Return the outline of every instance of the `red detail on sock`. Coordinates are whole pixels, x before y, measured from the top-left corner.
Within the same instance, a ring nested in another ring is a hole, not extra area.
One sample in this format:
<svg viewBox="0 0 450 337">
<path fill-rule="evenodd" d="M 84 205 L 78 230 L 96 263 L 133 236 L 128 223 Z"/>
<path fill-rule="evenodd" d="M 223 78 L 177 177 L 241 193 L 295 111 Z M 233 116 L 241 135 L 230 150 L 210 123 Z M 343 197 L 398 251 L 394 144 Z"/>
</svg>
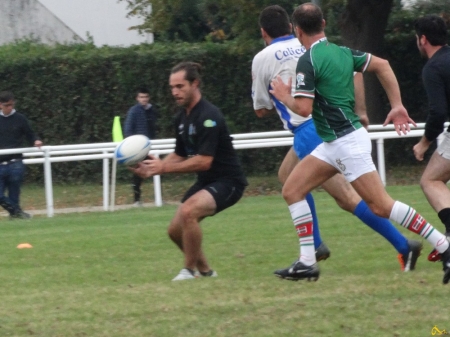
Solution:
<svg viewBox="0 0 450 337">
<path fill-rule="evenodd" d="M 420 214 L 416 213 L 416 214 L 411 222 L 410 227 L 409 225 L 408 230 L 420 235 L 424 227 L 427 223 L 427 222 Z"/>
<path fill-rule="evenodd" d="M 439 242 L 436 243 L 436 247 L 438 247 L 444 244 L 447 240 L 445 236 L 441 239 L 437 241 Z"/>
<path fill-rule="evenodd" d="M 298 237 L 304 237 L 311 236 L 313 233 L 313 223 L 311 222 L 307 222 L 309 223 L 304 223 L 296 225 L 295 227 Z"/>
</svg>

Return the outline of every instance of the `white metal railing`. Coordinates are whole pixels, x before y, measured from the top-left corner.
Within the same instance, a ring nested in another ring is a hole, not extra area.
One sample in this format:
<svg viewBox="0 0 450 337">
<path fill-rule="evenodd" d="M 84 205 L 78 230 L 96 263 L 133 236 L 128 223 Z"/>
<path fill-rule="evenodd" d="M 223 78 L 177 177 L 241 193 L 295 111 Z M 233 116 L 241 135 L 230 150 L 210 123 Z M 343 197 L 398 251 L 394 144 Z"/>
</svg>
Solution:
<svg viewBox="0 0 450 337">
<path fill-rule="evenodd" d="M 0 150 L 0 154 L 24 153 L 24 164 L 44 164 L 44 176 L 47 216 L 51 218 L 54 214 L 52 177 L 51 163 L 60 162 L 103 159 L 103 207 L 105 211 L 114 209 L 116 160 L 112 161 L 112 178 L 114 189 L 110 191 L 109 161 L 113 159 L 113 154 L 117 143 L 103 143 L 48 146 L 15 149 Z M 291 146 L 293 142 L 293 135 L 288 131 L 276 131 L 272 132 L 245 133 L 232 135 L 235 149 L 246 149 L 285 146 Z M 384 140 L 408 137 L 419 137 L 423 135 L 425 123 L 420 123 L 406 135 L 398 136 L 392 124 L 385 127 L 381 125 L 369 125 L 369 137 L 376 142 L 378 170 L 383 184 L 386 184 L 385 160 L 384 155 Z M 173 152 L 175 144 L 175 138 L 159 139 L 152 140 L 152 149 L 149 153 L 157 156 Z M 155 194 L 155 206 L 162 206 L 161 185 L 159 176 L 153 177 Z M 111 205 L 107 206 L 111 195 Z"/>
</svg>

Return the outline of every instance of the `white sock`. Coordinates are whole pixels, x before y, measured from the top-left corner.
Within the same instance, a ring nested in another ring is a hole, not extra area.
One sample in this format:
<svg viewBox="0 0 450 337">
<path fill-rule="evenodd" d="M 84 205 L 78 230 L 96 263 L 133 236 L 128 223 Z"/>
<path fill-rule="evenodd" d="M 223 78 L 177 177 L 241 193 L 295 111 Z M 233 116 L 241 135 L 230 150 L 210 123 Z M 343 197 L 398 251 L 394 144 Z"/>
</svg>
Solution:
<svg viewBox="0 0 450 337">
<path fill-rule="evenodd" d="M 445 236 L 436 229 L 430 224 L 418 213 L 411 207 L 396 200 L 392 209 L 390 216 L 390 220 L 396 221 L 398 223 L 402 226 L 426 239 L 430 244 L 434 246 L 439 253 L 443 253 L 449 248 L 449 244 Z"/>
<path fill-rule="evenodd" d="M 299 238 L 300 246 L 300 261 L 307 266 L 312 265 L 316 263 L 315 250 L 314 244 L 313 229 L 313 221 L 311 211 L 308 204 L 306 200 L 303 200 L 288 206 L 291 213 L 291 215 L 297 234 Z"/>
</svg>

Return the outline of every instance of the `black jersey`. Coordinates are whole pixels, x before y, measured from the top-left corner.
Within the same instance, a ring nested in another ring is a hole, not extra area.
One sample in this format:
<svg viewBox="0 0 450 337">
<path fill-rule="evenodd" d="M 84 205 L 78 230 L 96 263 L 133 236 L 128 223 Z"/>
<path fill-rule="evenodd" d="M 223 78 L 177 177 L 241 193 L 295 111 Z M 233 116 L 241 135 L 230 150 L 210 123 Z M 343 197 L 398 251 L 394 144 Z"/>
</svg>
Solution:
<svg viewBox="0 0 450 337">
<path fill-rule="evenodd" d="M 175 152 L 178 156 L 187 157 L 198 155 L 213 156 L 212 164 L 209 170 L 197 172 L 198 180 L 206 183 L 218 180 L 229 179 L 236 180 L 247 186 L 247 182 L 242 170 L 235 150 L 232 144 L 232 139 L 230 135 L 223 116 L 218 108 L 209 102 L 202 98 L 193 108 L 188 116 L 183 108 L 175 118 L 176 138 Z"/>
<path fill-rule="evenodd" d="M 422 73 L 423 81 L 428 98 L 429 106 L 429 114 L 426 123 L 424 136 L 430 141 L 434 140 L 442 133 L 444 124 L 448 119 L 450 115 L 450 47 L 446 45 L 439 49 L 428 61 L 424 67 Z M 450 127 L 446 130 L 450 132 Z"/>
</svg>

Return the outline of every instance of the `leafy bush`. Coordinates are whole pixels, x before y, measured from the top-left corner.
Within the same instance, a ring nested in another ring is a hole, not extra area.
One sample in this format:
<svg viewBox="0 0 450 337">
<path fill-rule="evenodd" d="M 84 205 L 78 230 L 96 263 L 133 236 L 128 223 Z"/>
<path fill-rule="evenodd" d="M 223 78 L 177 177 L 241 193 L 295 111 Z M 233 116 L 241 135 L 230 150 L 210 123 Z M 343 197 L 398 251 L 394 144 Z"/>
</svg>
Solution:
<svg viewBox="0 0 450 337">
<path fill-rule="evenodd" d="M 111 130 L 113 117 L 118 115 L 124 118 L 129 107 L 134 104 L 135 91 L 138 86 L 147 85 L 152 94 L 152 101 L 158 106 L 163 117 L 160 121 L 160 138 L 173 138 L 172 119 L 175 106 L 168 87 L 168 75 L 173 65 L 184 60 L 193 60 L 204 64 L 203 91 L 205 97 L 221 108 L 228 121 L 231 133 L 238 133 L 279 129 L 279 122 L 274 118 L 259 120 L 254 116 L 251 100 L 251 59 L 260 47 L 252 44 L 243 46 L 231 43 L 219 44 L 208 43 L 200 44 L 146 44 L 129 48 L 95 47 L 91 44 L 60 45 L 52 47 L 24 40 L 16 44 L 0 47 L 0 89 L 13 91 L 16 97 L 18 110 L 25 112 L 45 144 L 52 145 L 104 142 L 111 141 Z M 99 180 L 102 173 L 100 160 L 87 162 L 54 164 L 54 181 Z M 244 163 L 248 163 L 248 171 L 266 171 L 266 167 L 255 167 L 252 163 L 264 163 L 265 160 L 259 160 L 260 154 L 250 151 L 240 151 Z M 30 167 L 31 173 L 27 176 L 34 180 L 41 176 L 41 168 Z M 268 154 L 280 159 L 286 149 L 267 150 Z"/>
<path fill-rule="evenodd" d="M 160 138 L 173 138 L 172 119 L 175 108 L 168 86 L 168 75 L 173 65 L 184 60 L 198 61 L 204 65 L 203 86 L 203 95 L 220 108 L 228 121 L 231 133 L 238 133 L 279 130 L 281 125 L 276 116 L 266 119 L 257 119 L 253 112 L 251 97 L 251 76 L 250 71 L 252 58 L 264 45 L 259 41 L 253 40 L 247 43 L 232 41 L 221 43 L 166 43 L 144 44 L 127 48 L 95 47 L 92 43 L 82 44 L 47 46 L 31 41 L 23 41 L 0 47 L 0 90 L 12 90 L 16 96 L 18 110 L 25 112 L 37 132 L 47 145 L 110 142 L 113 117 L 119 115 L 124 119 L 126 112 L 134 103 L 135 89 L 143 84 L 150 89 L 153 103 L 159 107 L 162 117 L 160 121 Z M 420 59 L 415 42 L 413 24 L 415 18 L 426 13 L 437 11 L 438 0 L 430 7 L 422 6 L 406 11 L 397 9 L 393 11 L 386 36 L 386 52 L 400 83 L 405 104 L 411 115 L 418 122 L 426 120 L 427 103 L 420 76 L 424 61 Z M 275 148 L 262 150 L 242 150 L 238 151 L 247 173 L 261 173 L 274 174 L 287 148 Z M 53 177 L 55 181 L 101 181 L 101 161 L 53 164 Z M 391 164 L 406 164 L 415 162 L 410 150 L 416 139 L 389 141 L 386 150 L 386 161 Z M 42 168 L 31 164 L 28 179 L 42 180 Z M 329 33 L 338 39 L 336 26 L 338 19 L 329 17 Z M 443 0 L 441 8 L 445 16 L 450 17 Z M 397 153 L 405 153 L 406 159 Z"/>
</svg>

